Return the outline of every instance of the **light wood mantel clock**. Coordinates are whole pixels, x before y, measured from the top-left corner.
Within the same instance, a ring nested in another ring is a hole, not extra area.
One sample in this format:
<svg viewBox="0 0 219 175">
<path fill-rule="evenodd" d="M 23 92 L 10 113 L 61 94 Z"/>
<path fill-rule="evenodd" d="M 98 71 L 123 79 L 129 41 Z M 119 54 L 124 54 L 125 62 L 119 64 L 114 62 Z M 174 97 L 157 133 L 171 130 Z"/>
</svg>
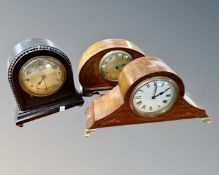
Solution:
<svg viewBox="0 0 219 175">
<path fill-rule="evenodd" d="M 117 85 L 118 78 L 119 74 L 125 65 L 131 61 L 137 58 L 141 57 L 145 55 L 141 49 L 137 46 L 131 42 L 123 39 L 107 39 L 95 43 L 88 48 L 83 54 L 80 59 L 79 67 L 78 72 L 79 70 L 79 79 L 81 86 L 81 91 L 84 96 L 89 96 L 98 91 L 111 89 Z"/>
<path fill-rule="evenodd" d="M 85 134 L 86 137 L 97 128 L 109 127 L 114 126 L 124 125 L 139 124 L 153 122 L 157 122 L 175 120 L 196 118 L 200 118 L 204 121 L 209 123 L 211 121 L 204 109 L 199 108 L 187 93 L 186 95 L 184 84 L 181 78 L 166 64 L 161 59 L 151 56 L 146 56 L 134 60 L 127 64 L 120 73 L 118 80 L 118 85 L 116 86 L 106 94 L 100 96 L 92 102 L 91 106 L 88 107 L 86 111 L 87 128 Z"/>
</svg>

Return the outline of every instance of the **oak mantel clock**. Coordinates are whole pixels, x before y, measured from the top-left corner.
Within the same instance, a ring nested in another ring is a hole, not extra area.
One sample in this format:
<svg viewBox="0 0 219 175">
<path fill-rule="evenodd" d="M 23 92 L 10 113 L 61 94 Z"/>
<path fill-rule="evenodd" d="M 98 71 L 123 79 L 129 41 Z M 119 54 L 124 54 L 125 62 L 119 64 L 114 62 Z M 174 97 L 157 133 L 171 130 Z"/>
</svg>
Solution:
<svg viewBox="0 0 219 175">
<path fill-rule="evenodd" d="M 74 85 L 72 69 L 70 61 L 68 58 L 54 43 L 47 39 L 39 38 L 32 38 L 23 41 L 17 44 L 13 49 L 10 55 L 8 66 L 8 79 L 18 106 L 16 117 L 16 125 L 21 126 L 25 123 L 39 118 L 44 116 L 64 110 L 71 107 L 81 105 L 83 104 L 83 100 L 80 94 L 76 90 Z"/>
<path fill-rule="evenodd" d="M 89 136 L 93 129 L 98 128 L 123 125 L 138 124 L 144 123 L 165 121 L 195 118 L 202 118 L 206 122 L 210 122 L 210 119 L 204 110 L 198 107 L 185 91 L 184 83 L 180 77 L 166 64 L 160 59 L 150 56 L 146 56 L 134 60 L 126 65 L 119 75 L 118 81 L 118 85 L 106 94 L 99 97 L 92 102 L 91 106 L 87 108 L 86 112 L 87 122 L 87 128 L 85 136 Z"/>
<path fill-rule="evenodd" d="M 137 58 L 145 55 L 141 49 L 134 44 L 129 41 L 122 39 L 107 39 L 97 42 L 92 45 L 85 51 L 80 59 L 79 68 L 79 80 L 81 84 L 81 91 L 84 96 L 91 95 L 97 91 L 106 90 L 112 89 L 117 83 L 119 74 L 125 65 L 131 61 Z"/>
</svg>

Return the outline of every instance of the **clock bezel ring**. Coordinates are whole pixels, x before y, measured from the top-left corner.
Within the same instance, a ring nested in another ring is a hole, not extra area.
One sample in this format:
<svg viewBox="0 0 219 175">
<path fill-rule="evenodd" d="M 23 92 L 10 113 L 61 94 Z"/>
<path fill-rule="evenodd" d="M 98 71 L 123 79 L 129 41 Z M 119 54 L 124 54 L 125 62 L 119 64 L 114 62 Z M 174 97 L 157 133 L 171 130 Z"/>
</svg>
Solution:
<svg viewBox="0 0 219 175">
<path fill-rule="evenodd" d="M 129 60 L 130 59 L 131 59 L 130 62 L 134 60 L 133 56 L 128 52 L 124 50 L 120 49 L 115 49 L 113 50 L 112 50 L 104 54 L 102 58 L 100 59 L 99 66 L 99 70 L 101 77 L 105 80 L 112 82 L 118 82 L 118 78 L 115 80 L 113 80 L 106 77 L 108 76 L 105 76 L 104 71 L 102 65 L 103 63 L 107 58 L 108 57 L 111 55 L 115 54 L 115 53 L 127 55 Z"/>
<path fill-rule="evenodd" d="M 49 96 L 56 93 L 56 92 L 60 90 L 65 83 L 66 79 L 66 69 L 62 62 L 58 59 L 55 57 L 48 55 L 37 55 L 39 56 L 35 56 L 25 62 L 22 66 L 19 71 L 18 77 L 19 81 L 19 83 L 22 89 L 27 93 L 32 96 L 39 97 L 44 97 Z M 63 79 L 61 84 L 53 91 L 46 94 L 37 94 L 33 92 L 32 92 L 25 87 L 22 82 L 22 78 L 20 77 L 22 72 L 29 65 L 35 61 L 37 60 L 35 59 L 46 59 L 46 58 L 53 59 L 54 62 L 58 64 L 59 64 L 59 67 L 60 65 L 62 72 L 63 70 Z M 45 58 L 41 58 L 42 57 L 43 57 Z"/>
<path fill-rule="evenodd" d="M 179 92 L 180 91 L 179 88 L 178 84 L 172 79 L 168 77 L 162 76 L 155 76 L 146 79 L 140 82 L 133 88 L 129 98 L 129 105 L 132 111 L 136 114 L 142 117 L 147 118 L 161 117 L 164 114 L 169 111 L 177 100 L 180 95 Z M 168 82 L 169 83 L 171 83 L 174 89 L 175 93 L 173 98 L 169 104 L 164 108 L 156 111 L 154 112 L 143 112 L 138 110 L 134 108 L 133 103 L 133 99 L 135 94 L 139 88 L 143 86 L 143 85 L 148 83 L 152 81 L 156 81 L 157 80 L 164 80 Z"/>
</svg>

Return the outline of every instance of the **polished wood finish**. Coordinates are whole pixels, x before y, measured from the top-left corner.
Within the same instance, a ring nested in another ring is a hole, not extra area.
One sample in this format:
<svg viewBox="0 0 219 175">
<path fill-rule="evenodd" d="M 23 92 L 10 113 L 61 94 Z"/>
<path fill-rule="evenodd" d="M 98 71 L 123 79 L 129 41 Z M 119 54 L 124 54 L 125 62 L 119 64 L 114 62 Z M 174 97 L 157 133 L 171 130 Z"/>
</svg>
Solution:
<svg viewBox="0 0 219 175">
<path fill-rule="evenodd" d="M 134 44 L 129 41 L 122 39 L 107 39 L 95 43 L 86 50 L 81 57 L 78 69 L 79 75 L 79 80 L 82 87 L 83 95 L 98 91 L 110 89 L 117 85 L 117 82 L 112 82 L 105 79 L 100 75 L 99 68 L 99 64 L 102 57 L 107 53 L 113 50 L 122 50 L 128 52 L 133 58 L 133 59 L 141 57 L 145 55 L 143 51 Z"/>
<path fill-rule="evenodd" d="M 205 111 L 197 106 L 193 100 L 186 94 L 183 82 L 179 76 L 166 64 L 160 59 L 151 56 L 147 56 L 136 59 L 125 66 L 120 74 L 118 84 L 108 93 L 99 97 L 92 102 L 91 106 L 87 108 L 86 112 L 87 120 L 87 129 L 91 129 L 123 125 L 138 124 L 144 123 L 166 121 L 183 119 L 198 118 L 206 118 L 208 117 Z M 142 81 L 149 78 L 154 76 L 164 76 L 168 77 L 172 79 L 178 84 L 179 88 L 179 94 L 178 98 L 171 109 L 165 113 L 160 116 L 154 117 L 143 117 L 133 112 L 129 105 L 130 99 L 130 95 L 135 86 Z"/>
<path fill-rule="evenodd" d="M 44 39 L 33 38 L 33 39 L 23 41 L 16 46 L 12 52 L 12 53 L 9 59 L 8 75 L 8 79 L 17 104 L 16 117 L 16 125 L 21 126 L 25 123 L 57 112 L 67 109 L 71 107 L 78 106 L 82 105 L 84 102 L 81 96 L 76 89 L 74 85 L 73 74 L 71 63 L 68 57 L 59 49 L 55 45 L 51 45 L 51 41 Z M 47 96 L 39 97 L 29 94 L 23 90 L 19 82 L 19 72 L 21 68 L 26 62 L 32 58 L 37 56 L 50 56 L 57 59 L 64 65 L 66 72 L 66 79 L 62 87 L 58 91 L 53 94 Z M 18 50 L 16 53 L 14 50 Z"/>
</svg>

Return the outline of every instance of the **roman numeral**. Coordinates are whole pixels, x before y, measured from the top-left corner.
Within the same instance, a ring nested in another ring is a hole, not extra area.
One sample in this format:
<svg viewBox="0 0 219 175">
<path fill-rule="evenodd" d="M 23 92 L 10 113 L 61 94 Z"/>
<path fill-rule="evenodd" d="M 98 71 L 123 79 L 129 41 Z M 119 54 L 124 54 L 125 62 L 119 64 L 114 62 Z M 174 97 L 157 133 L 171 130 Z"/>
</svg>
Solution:
<svg viewBox="0 0 219 175">
<path fill-rule="evenodd" d="M 150 106 L 149 110 L 152 111 L 152 107 Z"/>
<path fill-rule="evenodd" d="M 143 104 L 142 109 L 146 109 L 146 105 L 144 105 Z"/>
<path fill-rule="evenodd" d="M 144 91 L 140 89 L 140 90 L 137 91 L 143 92 L 144 92 Z"/>
<path fill-rule="evenodd" d="M 150 84 L 148 83 L 146 84 L 147 88 L 150 88 Z"/>
<path fill-rule="evenodd" d="M 167 103 L 167 100 L 163 100 L 163 103 Z"/>
<path fill-rule="evenodd" d="M 142 101 L 138 101 L 137 104 L 137 105 L 141 105 L 142 103 Z"/>
<path fill-rule="evenodd" d="M 135 96 L 135 99 L 141 99 L 141 96 Z"/>
<path fill-rule="evenodd" d="M 164 87 L 162 86 L 166 83 L 163 83 L 161 87 Z"/>
<path fill-rule="evenodd" d="M 166 94 L 166 97 L 170 97 L 172 95 L 170 94 Z"/>
</svg>

